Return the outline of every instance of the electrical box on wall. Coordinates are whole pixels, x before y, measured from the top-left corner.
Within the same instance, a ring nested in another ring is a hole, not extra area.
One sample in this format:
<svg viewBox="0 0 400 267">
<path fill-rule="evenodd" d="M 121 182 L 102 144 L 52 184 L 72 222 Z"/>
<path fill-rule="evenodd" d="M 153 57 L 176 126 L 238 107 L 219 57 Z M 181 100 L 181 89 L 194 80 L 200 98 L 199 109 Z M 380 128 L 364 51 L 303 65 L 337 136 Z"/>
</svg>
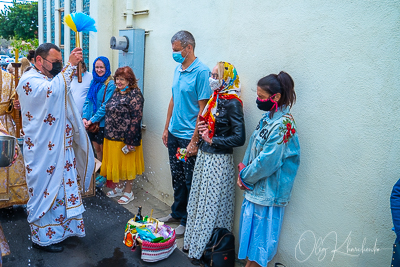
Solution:
<svg viewBox="0 0 400 267">
<path fill-rule="evenodd" d="M 121 36 L 117 37 L 113 36 L 110 40 L 110 48 L 116 50 L 121 50 L 125 52 L 128 52 L 129 44 L 129 39 L 125 36 Z"/>
<path fill-rule="evenodd" d="M 135 75 L 138 80 L 138 85 L 143 93 L 144 77 L 144 56 L 145 34 L 145 29 L 125 29 L 123 30 L 119 30 L 119 37 L 114 38 L 117 41 L 114 49 L 122 48 L 122 46 L 126 45 L 126 47 L 123 47 L 123 50 L 119 50 L 119 56 L 118 67 L 128 66 L 131 67 Z M 124 41 L 126 37 L 126 44 Z"/>
</svg>

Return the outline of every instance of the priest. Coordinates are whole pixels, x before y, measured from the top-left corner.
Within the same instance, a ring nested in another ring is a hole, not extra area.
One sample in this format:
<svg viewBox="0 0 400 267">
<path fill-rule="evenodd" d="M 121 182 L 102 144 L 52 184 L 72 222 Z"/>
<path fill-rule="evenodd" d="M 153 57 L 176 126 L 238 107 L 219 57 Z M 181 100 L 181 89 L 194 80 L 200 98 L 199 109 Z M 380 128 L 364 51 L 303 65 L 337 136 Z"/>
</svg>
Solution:
<svg viewBox="0 0 400 267">
<path fill-rule="evenodd" d="M 94 170 L 94 158 L 92 149 L 78 110 L 75 105 L 70 89 L 70 83 L 77 65 L 82 59 L 82 48 L 75 48 L 70 54 L 68 63 L 63 67 L 61 51 L 55 44 L 45 43 L 38 47 L 35 53 L 35 63 L 33 68 L 24 73 L 16 90 L 19 96 L 24 136 L 24 159 L 29 198 L 27 209 L 33 247 L 39 249 L 50 252 L 62 252 L 64 247 L 58 243 L 71 236 L 85 237 L 85 227 L 82 214 L 85 210 L 83 204 L 81 194 L 89 188 L 91 176 Z"/>
</svg>

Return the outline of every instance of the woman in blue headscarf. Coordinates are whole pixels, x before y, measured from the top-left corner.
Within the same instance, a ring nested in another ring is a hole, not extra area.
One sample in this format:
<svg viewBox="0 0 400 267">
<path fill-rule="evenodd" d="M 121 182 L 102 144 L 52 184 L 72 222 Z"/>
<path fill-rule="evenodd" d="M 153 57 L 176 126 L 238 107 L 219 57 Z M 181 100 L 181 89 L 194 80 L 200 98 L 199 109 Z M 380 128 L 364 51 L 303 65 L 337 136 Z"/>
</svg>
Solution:
<svg viewBox="0 0 400 267">
<path fill-rule="evenodd" d="M 105 106 L 113 94 L 115 89 L 115 85 L 111 73 L 110 64 L 108 58 L 101 56 L 96 58 L 93 64 L 93 68 L 92 72 L 93 78 L 83 108 L 83 114 L 82 116 L 84 125 L 88 132 L 88 135 L 95 149 L 98 160 L 102 161 L 105 119 Z"/>
</svg>

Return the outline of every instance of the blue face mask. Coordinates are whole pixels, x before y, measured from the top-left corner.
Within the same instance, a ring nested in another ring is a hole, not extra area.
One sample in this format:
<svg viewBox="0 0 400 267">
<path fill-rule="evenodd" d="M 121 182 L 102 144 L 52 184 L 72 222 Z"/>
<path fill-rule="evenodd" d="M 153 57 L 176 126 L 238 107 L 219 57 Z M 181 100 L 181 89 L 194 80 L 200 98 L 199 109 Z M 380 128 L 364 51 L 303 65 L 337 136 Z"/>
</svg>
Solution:
<svg viewBox="0 0 400 267">
<path fill-rule="evenodd" d="M 182 56 L 181 53 L 184 50 L 177 52 L 172 52 L 172 56 L 174 60 L 178 63 L 183 63 L 185 59 L 186 58 Z"/>
<path fill-rule="evenodd" d="M 127 86 L 123 89 L 120 90 L 123 92 L 124 92 L 130 87 L 128 86 Z"/>
</svg>

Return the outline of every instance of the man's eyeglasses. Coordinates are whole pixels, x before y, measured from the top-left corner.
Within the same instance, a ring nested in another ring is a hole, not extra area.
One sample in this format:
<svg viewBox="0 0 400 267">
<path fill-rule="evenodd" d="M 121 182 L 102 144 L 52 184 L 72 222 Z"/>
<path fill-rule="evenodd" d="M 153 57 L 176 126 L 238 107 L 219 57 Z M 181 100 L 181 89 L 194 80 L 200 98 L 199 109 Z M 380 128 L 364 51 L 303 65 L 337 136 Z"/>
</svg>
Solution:
<svg viewBox="0 0 400 267">
<path fill-rule="evenodd" d="M 62 64 L 62 61 L 58 61 L 52 62 L 48 60 L 45 58 L 43 58 L 43 59 L 52 64 L 58 62 Z"/>
<path fill-rule="evenodd" d="M 212 77 L 214 79 L 218 79 L 219 77 L 220 76 L 216 73 L 209 72 L 209 77 Z"/>
</svg>

